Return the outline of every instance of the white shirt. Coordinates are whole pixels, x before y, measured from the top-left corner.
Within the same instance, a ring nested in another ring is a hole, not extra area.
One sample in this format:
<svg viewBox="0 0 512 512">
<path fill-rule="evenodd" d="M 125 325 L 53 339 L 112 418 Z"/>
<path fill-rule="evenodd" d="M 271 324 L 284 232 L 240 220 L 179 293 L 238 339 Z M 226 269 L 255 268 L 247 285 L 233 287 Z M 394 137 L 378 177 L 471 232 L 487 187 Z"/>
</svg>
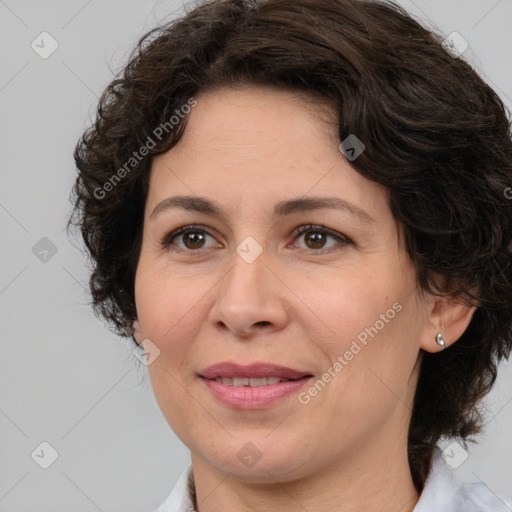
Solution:
<svg viewBox="0 0 512 512">
<path fill-rule="evenodd" d="M 512 501 L 498 497 L 482 482 L 464 483 L 460 482 L 446 465 L 441 455 L 441 449 L 436 446 L 433 458 L 431 471 L 427 479 L 414 512 L 512 512 Z M 194 487 L 193 480 L 192 467 L 190 464 L 182 473 L 171 493 L 165 501 L 155 512 L 194 512 L 192 496 L 189 489 Z"/>
</svg>

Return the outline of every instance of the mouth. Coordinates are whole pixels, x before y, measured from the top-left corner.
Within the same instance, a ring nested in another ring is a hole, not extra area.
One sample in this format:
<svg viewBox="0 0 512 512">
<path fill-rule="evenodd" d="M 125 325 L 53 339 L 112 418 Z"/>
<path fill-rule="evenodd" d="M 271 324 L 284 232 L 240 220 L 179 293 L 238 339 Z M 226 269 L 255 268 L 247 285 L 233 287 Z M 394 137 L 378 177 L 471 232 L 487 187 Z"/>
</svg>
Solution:
<svg viewBox="0 0 512 512">
<path fill-rule="evenodd" d="M 233 377 L 235 378 L 227 377 L 219 377 L 207 380 L 213 380 L 217 382 L 228 386 L 237 387 L 253 387 L 251 388 L 269 386 L 281 383 L 282 382 L 288 382 L 300 379 L 289 379 L 277 377 L 264 377 L 260 378 L 256 377 Z"/>
<path fill-rule="evenodd" d="M 244 365 L 226 361 L 209 366 L 200 372 L 198 376 L 211 380 L 215 380 L 224 384 L 237 387 L 258 387 L 268 385 L 273 385 L 281 382 L 297 380 L 307 377 L 311 377 L 312 373 L 284 366 L 276 365 L 272 363 L 260 362 Z"/>
<path fill-rule="evenodd" d="M 214 396 L 226 405 L 240 409 L 262 409 L 270 406 L 277 401 L 293 394 L 313 377 L 313 373 L 267 363 L 256 363 L 244 366 L 229 362 L 224 362 L 209 367 L 197 374 L 205 383 Z"/>
</svg>

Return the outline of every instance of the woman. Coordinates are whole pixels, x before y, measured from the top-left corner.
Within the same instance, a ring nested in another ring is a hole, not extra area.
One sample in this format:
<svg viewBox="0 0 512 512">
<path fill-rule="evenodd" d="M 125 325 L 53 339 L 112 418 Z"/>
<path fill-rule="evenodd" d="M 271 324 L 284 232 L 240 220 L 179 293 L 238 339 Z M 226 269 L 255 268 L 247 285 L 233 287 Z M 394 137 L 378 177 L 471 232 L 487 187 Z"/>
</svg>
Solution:
<svg viewBox="0 0 512 512">
<path fill-rule="evenodd" d="M 199 5 L 185 16 L 145 35 L 121 76 L 113 80 L 101 98 L 96 123 L 84 135 L 76 149 L 75 219 L 95 264 L 90 282 L 94 307 L 121 336 L 132 336 L 147 367 L 157 402 L 173 430 L 190 450 L 192 461 L 159 511 L 270 510 L 427 512 L 512 510 L 512 502 L 494 495 L 483 483 L 461 486 L 446 465 L 483 426 L 478 405 L 494 383 L 498 361 L 509 357 L 512 341 L 512 203 L 505 194 L 512 181 L 512 143 L 506 109 L 498 97 L 464 61 L 446 50 L 443 42 L 394 4 L 365 0 L 216 0 Z M 437 442 L 444 436 L 455 440 L 443 456 Z"/>
</svg>

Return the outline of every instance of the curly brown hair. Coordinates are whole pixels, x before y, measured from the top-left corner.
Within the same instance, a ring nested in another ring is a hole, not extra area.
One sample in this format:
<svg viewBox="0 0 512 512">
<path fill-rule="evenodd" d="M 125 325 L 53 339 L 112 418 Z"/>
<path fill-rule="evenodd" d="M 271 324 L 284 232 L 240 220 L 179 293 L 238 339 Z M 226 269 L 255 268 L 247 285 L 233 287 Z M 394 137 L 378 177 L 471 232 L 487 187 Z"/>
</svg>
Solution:
<svg viewBox="0 0 512 512">
<path fill-rule="evenodd" d="M 78 174 L 73 190 L 74 209 L 67 225 L 79 227 L 92 262 L 90 288 L 95 315 L 104 318 L 118 335 L 134 338 L 132 324 L 135 319 L 134 280 L 140 252 L 144 210 L 152 157 L 170 149 L 181 139 L 187 119 L 183 109 L 197 94 L 220 87 L 263 85 L 307 93 L 326 100 L 337 113 L 340 141 L 353 134 L 366 143 L 366 151 L 350 164 L 360 174 L 389 188 L 391 212 L 404 229 L 407 249 L 417 271 L 418 286 L 434 294 L 449 294 L 478 307 L 467 329 L 457 342 L 438 354 L 424 352 L 409 431 L 408 452 L 413 481 L 420 493 L 430 469 L 434 446 L 443 436 L 467 440 L 482 429 L 483 415 L 478 406 L 495 382 L 499 360 L 509 357 L 512 344 L 512 201 L 506 192 L 512 183 L 512 146 L 509 112 L 500 99 L 467 62 L 450 54 L 442 44 L 442 38 L 412 18 L 403 8 L 389 1 L 361 0 L 216 0 L 200 3 L 182 16 L 144 34 L 122 72 L 110 84 L 100 98 L 95 123 L 82 136 L 74 153 Z M 445 277 L 445 287 L 433 279 L 437 274 Z"/>
</svg>

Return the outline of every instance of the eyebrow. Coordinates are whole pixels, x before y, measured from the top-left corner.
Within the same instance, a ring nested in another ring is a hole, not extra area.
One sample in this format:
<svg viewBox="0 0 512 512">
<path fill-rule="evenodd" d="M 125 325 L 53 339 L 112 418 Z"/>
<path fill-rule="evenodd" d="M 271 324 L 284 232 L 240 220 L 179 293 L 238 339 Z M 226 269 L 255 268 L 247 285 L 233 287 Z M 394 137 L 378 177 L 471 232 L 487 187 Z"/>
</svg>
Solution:
<svg viewBox="0 0 512 512">
<path fill-rule="evenodd" d="M 369 224 L 375 223 L 375 220 L 364 210 L 352 203 L 343 199 L 335 197 L 304 197 L 283 201 L 278 203 L 274 206 L 273 215 L 276 217 L 283 217 L 294 213 L 324 209 L 333 209 L 344 210 L 359 218 L 363 222 Z M 180 208 L 190 211 L 198 212 L 223 218 L 222 210 L 219 205 L 203 197 L 191 196 L 173 196 L 163 200 L 155 207 L 149 217 L 154 218 L 161 213 L 173 208 Z"/>
</svg>

